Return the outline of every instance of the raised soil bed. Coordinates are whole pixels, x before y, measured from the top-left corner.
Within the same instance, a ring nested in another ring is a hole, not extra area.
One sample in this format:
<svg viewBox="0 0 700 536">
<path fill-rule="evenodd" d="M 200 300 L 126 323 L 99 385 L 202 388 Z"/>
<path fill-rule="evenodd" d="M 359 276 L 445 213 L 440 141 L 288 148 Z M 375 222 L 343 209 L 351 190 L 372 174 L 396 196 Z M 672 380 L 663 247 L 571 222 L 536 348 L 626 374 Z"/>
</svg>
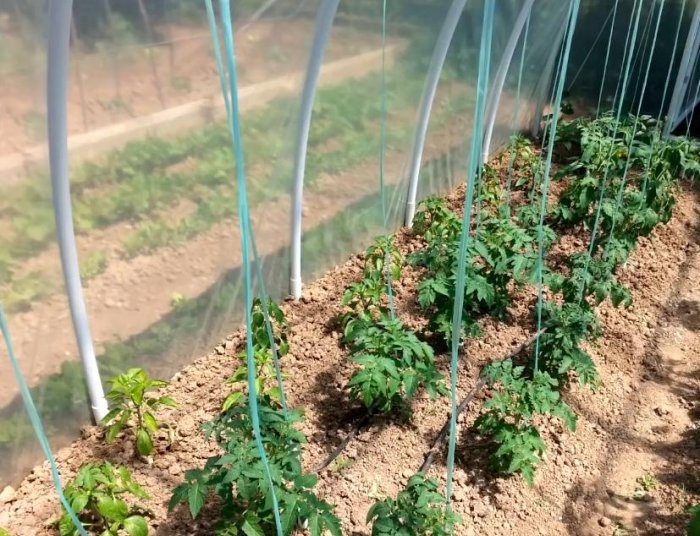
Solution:
<svg viewBox="0 0 700 536">
<path fill-rule="evenodd" d="M 562 535 L 681 534 L 687 518 L 683 507 L 700 499 L 700 476 L 697 472 L 700 444 L 696 422 L 700 387 L 700 214 L 697 191 L 685 186 L 679 197 L 671 222 L 658 226 L 649 238 L 641 238 L 626 265 L 618 271 L 619 280 L 630 288 L 635 303 L 628 309 L 615 309 L 606 303 L 598 309 L 605 335 L 590 349 L 603 383 L 597 392 L 573 385 L 564 396 L 579 416 L 577 432 L 566 431 L 557 420 L 543 420 L 541 428 L 549 449 L 531 488 L 520 477 L 497 477 L 486 470 L 486 449 L 470 426 L 481 410 L 484 393 L 477 394 L 460 418 L 454 508 L 465 519 L 455 533 L 462 535 Z M 134 459 L 132 445 L 119 441 L 106 446 L 99 428 L 85 428 L 82 439 L 56 454 L 65 481 L 86 461 L 105 459 L 131 467 L 134 476 L 152 495 L 144 504 L 153 510 L 152 534 L 212 534 L 213 510 L 193 522 L 184 508 L 167 513 L 167 501 L 187 468 L 199 467 L 216 450 L 199 432 L 199 425 L 216 414 L 230 387 L 224 384 L 237 365 L 233 357 L 242 347 L 244 334 L 239 329 L 209 353 L 175 375 L 166 391 L 178 400 L 179 409 L 162 411 L 162 419 L 177 423 L 178 439 L 170 450 L 163 444 L 152 465 Z M 340 312 L 339 297 L 346 285 L 360 276 L 362 258 L 358 254 L 305 288 L 303 300 L 282 304 L 291 326 L 290 352 L 283 360 L 289 404 L 306 409 L 303 430 L 310 440 L 303 455 L 307 469 L 315 467 L 352 431 L 361 412 L 350 404 L 343 388 L 353 368 L 331 320 Z M 321 473 L 317 494 L 334 504 L 343 524 L 343 534 L 369 535 L 364 516 L 377 497 L 393 496 L 419 468 L 450 411 L 447 397 L 431 400 L 421 395 L 415 401 L 410 425 L 383 416 L 371 420 L 341 454 L 341 458 Z M 460 397 L 472 390 L 482 365 L 507 354 L 534 333 L 528 314 L 533 302 L 531 293 L 522 293 L 512 302 L 509 321 L 483 320 L 483 336 L 470 340 L 460 364 L 458 388 Z M 44 525 L 60 511 L 46 464 L 36 468 L 0 507 L 0 524 L 17 536 L 55 533 Z M 425 323 L 414 302 L 415 272 L 406 268 L 396 288 L 397 312 L 414 329 Z M 407 253 L 416 247 L 416 240 L 407 229 L 397 233 L 400 249 Z M 564 236 L 558 248 L 581 249 L 586 244 L 576 236 Z M 444 452 L 439 452 L 430 474 L 444 479 Z M 640 497 L 638 480 L 652 474 L 657 484 Z M 460 187 L 448 197 L 454 207 L 460 206 L 464 191 Z M 437 357 L 441 369 L 447 373 L 447 355 Z"/>
</svg>

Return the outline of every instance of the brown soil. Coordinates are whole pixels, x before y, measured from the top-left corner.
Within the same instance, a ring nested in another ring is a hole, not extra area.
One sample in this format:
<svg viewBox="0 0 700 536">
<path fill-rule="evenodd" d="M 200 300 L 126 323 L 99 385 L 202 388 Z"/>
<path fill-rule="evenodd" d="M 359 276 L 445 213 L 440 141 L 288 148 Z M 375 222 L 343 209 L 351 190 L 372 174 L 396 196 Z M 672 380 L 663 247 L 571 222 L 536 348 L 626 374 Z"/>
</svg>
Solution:
<svg viewBox="0 0 700 536">
<path fill-rule="evenodd" d="M 172 312 L 172 295 L 178 292 L 188 298 L 197 297 L 209 289 L 228 271 L 241 266 L 237 221 L 223 220 L 186 243 L 163 248 L 128 260 L 120 256 L 121 239 L 134 228 L 131 222 L 123 222 L 78 238 L 78 248 L 81 255 L 96 250 L 106 251 L 109 261 L 106 271 L 85 284 L 84 292 L 97 352 L 101 352 L 107 343 L 126 339 L 145 330 Z M 61 292 L 34 304 L 30 311 L 10 315 L 9 322 L 14 343 L 26 381 L 32 387 L 51 374 L 59 371 L 65 361 L 78 359 L 66 296 Z M 367 163 L 337 174 L 321 176 L 315 185 L 305 190 L 303 227 L 306 232 L 347 209 L 349 205 L 378 190 L 377 164 Z M 252 213 L 259 253 L 264 256 L 289 245 L 290 195 L 281 195 Z M 138 356 L 152 372 L 168 377 L 208 349 L 228 328 L 220 326 L 216 333 L 198 333 L 183 349 L 176 344 L 156 361 Z M 43 457 L 36 443 L 16 445 L 9 455 L 10 460 L 0 460 L 0 487 L 18 482 Z M 424 162 L 441 155 L 459 139 L 464 125 L 454 123 L 447 127 L 431 132 L 425 150 Z M 29 261 L 33 269 L 42 269 L 53 276 L 60 286 L 60 270 L 56 245 Z M 407 154 L 403 150 L 388 152 L 385 164 L 387 186 L 400 179 Z M 54 448 L 61 448 L 75 439 L 80 421 L 71 426 L 62 425 L 48 437 Z M 0 407 L 18 398 L 16 382 L 10 382 L 0 393 Z M 13 377 L 8 360 L 0 360 L 0 377 Z M 364 236 L 356 236 L 356 246 L 361 247 Z M 139 292 L 123 292 L 127 288 L 140 288 Z M 332 249 L 332 236 L 327 236 L 327 246 Z M 456 170 L 453 183 L 462 180 Z M 236 311 L 227 318 L 240 318 Z M 176 212 L 184 212 L 186 207 L 178 206 Z M 304 276 L 310 278 L 304 262 Z M 328 257 L 326 267 L 335 261 Z"/>
<path fill-rule="evenodd" d="M 108 51 L 88 53 L 82 50 L 72 52 L 68 105 L 69 134 L 84 132 L 203 98 L 219 97 L 220 91 L 208 25 L 175 25 L 154 29 L 169 42 L 152 48 L 142 45 L 124 47 L 116 57 Z M 44 141 L 45 103 L 43 80 L 45 67 L 45 55 L 28 51 L 8 27 L 4 46 L 16 46 L 16 54 L 25 59 L 19 68 L 0 66 L 0 85 L 3 89 L 3 98 L 0 107 L 0 155 L 18 152 Z M 263 20 L 247 27 L 236 36 L 237 59 L 241 85 L 249 85 L 305 69 L 314 25 L 313 19 Z M 381 42 L 379 32 L 361 32 L 347 26 L 338 25 L 334 30 L 325 53 L 326 62 L 378 48 Z M 155 65 L 155 75 L 148 56 L 150 49 Z M 162 95 L 160 100 L 158 86 Z"/>
<path fill-rule="evenodd" d="M 700 218 L 695 191 L 682 192 L 672 220 L 641 241 L 619 276 L 631 289 L 635 302 L 629 310 L 600 307 L 604 335 L 591 350 L 602 377 L 602 387 L 595 393 L 574 385 L 564 396 L 580 416 L 576 432 L 564 431 L 557 421 L 541 423 L 548 446 L 548 455 L 537 471 L 535 487 L 530 488 L 519 478 L 494 477 L 485 470 L 485 449 L 470 427 L 483 402 L 477 397 L 461 418 L 454 505 L 464 519 L 456 534 L 618 535 L 627 534 L 681 534 L 686 503 L 700 501 L 700 479 L 696 469 L 700 452 L 696 426 L 700 362 L 698 334 L 700 327 Z M 87 460 L 106 459 L 129 465 L 153 498 L 146 503 L 155 512 L 154 534 L 211 534 L 212 511 L 193 522 L 183 508 L 168 515 L 165 504 L 186 468 L 197 467 L 216 450 L 204 440 L 197 427 L 217 413 L 228 387 L 223 383 L 236 367 L 232 357 L 242 344 L 241 331 L 227 338 L 216 349 L 175 375 L 167 391 L 178 399 L 181 409 L 163 412 L 161 418 L 178 424 L 178 440 L 170 451 L 162 444 L 152 466 L 133 458 L 133 448 L 127 441 L 105 446 L 98 428 L 85 429 L 84 439 L 57 453 L 64 482 Z M 356 256 L 307 287 L 302 301 L 283 304 L 292 328 L 290 354 L 283 360 L 290 402 L 307 410 L 303 428 L 310 439 L 304 457 L 307 468 L 315 467 L 341 440 L 358 414 L 343 389 L 352 370 L 331 319 L 339 312 L 338 298 L 345 285 L 359 276 L 361 258 Z M 421 464 L 448 412 L 448 400 L 417 399 L 411 424 L 403 424 L 387 418 L 376 418 L 344 451 L 345 468 L 323 472 L 317 492 L 336 505 L 346 534 L 369 535 L 364 518 L 374 498 L 395 494 Z M 469 343 L 460 363 L 458 394 L 463 395 L 473 386 L 481 367 L 524 341 L 533 330 L 526 316 L 532 301 L 529 293 L 514 301 L 509 322 L 484 321 L 484 336 Z M 0 522 L 18 535 L 52 534 L 43 524 L 59 511 L 46 464 L 36 468 L 0 512 Z M 409 325 L 419 325 L 413 297 L 415 273 L 407 269 L 396 287 L 397 309 Z M 403 251 L 414 249 L 416 242 L 406 230 L 398 233 Z M 430 472 L 439 479 L 444 477 L 444 452 Z M 653 475 L 653 484 L 643 491 L 639 481 Z M 458 206 L 461 193 L 458 189 L 450 198 Z M 445 370 L 446 355 L 438 359 Z"/>
<path fill-rule="evenodd" d="M 84 291 L 93 336 L 99 353 L 105 343 L 125 339 L 139 333 L 172 311 L 172 295 L 177 292 L 189 298 L 201 295 L 227 271 L 241 266 L 237 221 L 226 219 L 185 243 L 163 248 L 126 260 L 120 255 L 122 238 L 135 227 L 132 222 L 122 222 L 77 238 L 79 254 L 84 255 L 96 250 L 105 251 L 110 259 L 106 271 L 88 282 Z M 71 328 L 67 296 L 62 292 L 34 304 L 31 310 L 11 315 L 9 322 L 18 355 L 26 360 L 23 364 L 23 371 L 29 385 L 34 386 L 43 378 L 59 371 L 62 363 L 68 359 L 77 359 L 74 334 Z M 351 204 L 376 191 L 378 187 L 377 165 L 371 162 L 335 175 L 323 175 L 315 186 L 305 189 L 303 229 L 307 231 L 346 209 Z M 291 199 L 289 194 L 280 192 L 280 196 L 259 209 L 254 209 L 252 216 L 259 253 L 264 256 L 290 244 Z M 53 245 L 26 263 L 26 271 L 37 270 L 49 273 L 58 287 L 61 279 L 57 245 Z M 425 152 L 425 160 L 441 154 L 448 143 L 456 137 L 457 125 L 432 134 Z M 388 185 L 399 181 L 406 156 L 402 150 L 387 154 L 385 169 Z M 0 391 L 0 407 L 9 403 L 18 393 L 16 385 Z M 0 377 L 12 377 L 9 361 L 0 361 Z M 183 218 L 187 207 L 178 206 L 167 210 Z M 123 293 L 126 287 L 140 288 L 139 293 Z M 193 356 L 179 356 L 188 360 Z"/>
</svg>

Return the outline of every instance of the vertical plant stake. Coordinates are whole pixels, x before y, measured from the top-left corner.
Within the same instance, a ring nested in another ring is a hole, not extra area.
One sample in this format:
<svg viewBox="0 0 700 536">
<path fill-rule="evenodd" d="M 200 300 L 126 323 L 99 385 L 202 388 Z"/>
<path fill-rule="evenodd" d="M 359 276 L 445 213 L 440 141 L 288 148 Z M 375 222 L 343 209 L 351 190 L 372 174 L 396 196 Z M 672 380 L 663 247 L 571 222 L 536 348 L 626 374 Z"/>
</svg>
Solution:
<svg viewBox="0 0 700 536">
<path fill-rule="evenodd" d="M 490 51 L 495 5 L 493 0 L 485 0 L 479 60 L 479 71 L 477 85 L 477 95 L 471 147 L 467 177 L 467 189 L 465 200 L 458 261 L 455 297 L 452 322 L 451 357 L 450 371 L 451 377 L 451 404 L 450 433 L 448 447 L 446 497 L 448 504 L 451 499 L 456 443 L 457 381 L 458 352 L 461 340 L 461 332 L 465 284 L 465 273 L 474 194 L 474 186 L 481 147 L 485 101 L 488 78 Z"/>
</svg>

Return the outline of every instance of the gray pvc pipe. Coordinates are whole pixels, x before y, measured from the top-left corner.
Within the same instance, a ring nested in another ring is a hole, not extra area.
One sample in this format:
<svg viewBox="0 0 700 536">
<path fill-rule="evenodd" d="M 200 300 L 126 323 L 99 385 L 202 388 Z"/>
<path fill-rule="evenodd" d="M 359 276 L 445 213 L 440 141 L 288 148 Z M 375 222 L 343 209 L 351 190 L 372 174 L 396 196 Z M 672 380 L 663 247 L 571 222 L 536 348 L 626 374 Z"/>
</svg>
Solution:
<svg viewBox="0 0 700 536">
<path fill-rule="evenodd" d="M 411 227 L 415 213 L 418 183 L 430 115 L 435 96 L 440 75 L 444 65 L 449 47 L 459 21 L 462 12 L 466 4 L 466 0 L 453 0 L 437 39 L 430 62 L 426 79 L 424 85 L 419 108 L 416 130 L 412 149 L 410 162 L 408 191 L 405 218 L 405 225 Z"/>
<path fill-rule="evenodd" d="M 665 124 L 663 133 L 664 137 L 668 137 L 673 129 L 678 124 L 677 120 L 683 100 L 686 94 L 691 75 L 693 61 L 698 52 L 700 45 L 700 3 L 698 3 L 695 9 L 684 51 L 679 68 L 678 75 L 670 103 Z"/>
<path fill-rule="evenodd" d="M 482 162 L 486 163 L 489 159 L 490 147 L 498 109 L 508 71 L 512 62 L 513 56 L 524 27 L 530 15 L 534 0 L 526 0 L 523 5 L 516 20 L 515 24 L 508 41 L 502 58 L 494 79 L 493 90 L 489 94 L 485 110 L 485 131 L 482 152 Z"/>
<path fill-rule="evenodd" d="M 300 113 L 299 129 L 296 142 L 292 198 L 292 218 L 290 291 L 294 299 L 300 299 L 302 290 L 301 259 L 302 213 L 304 180 L 306 156 L 313 106 L 320 70 L 326 46 L 333 22 L 340 0 L 323 0 L 317 16 L 313 41 L 304 83 Z"/>
<path fill-rule="evenodd" d="M 69 164 L 67 144 L 67 107 L 69 60 L 69 42 L 72 7 L 72 0 L 51 0 L 48 4 L 48 14 L 49 20 L 47 58 L 47 114 L 49 159 L 55 221 L 61 261 L 74 330 L 85 376 L 93 417 L 97 423 L 107 414 L 108 409 L 98 368 L 82 289 L 72 216 L 69 177 Z"/>
<path fill-rule="evenodd" d="M 533 137 L 539 133 L 540 123 L 553 75 L 557 57 L 566 31 L 566 25 L 564 22 L 560 28 L 556 37 L 552 44 L 552 48 L 536 91 L 537 98 L 535 110 L 530 130 Z"/>
</svg>

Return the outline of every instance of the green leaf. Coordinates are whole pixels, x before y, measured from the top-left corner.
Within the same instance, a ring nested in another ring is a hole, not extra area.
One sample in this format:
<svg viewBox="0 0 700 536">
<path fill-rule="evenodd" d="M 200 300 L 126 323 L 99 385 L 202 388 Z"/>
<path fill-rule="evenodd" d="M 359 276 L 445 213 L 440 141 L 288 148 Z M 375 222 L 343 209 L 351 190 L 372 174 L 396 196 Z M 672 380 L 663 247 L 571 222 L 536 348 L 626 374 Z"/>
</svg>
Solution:
<svg viewBox="0 0 700 536">
<path fill-rule="evenodd" d="M 143 456 L 147 456 L 151 454 L 154 448 L 152 440 L 147 430 L 143 429 L 139 429 L 136 433 L 136 447 L 139 454 Z"/>
<path fill-rule="evenodd" d="M 232 408 L 233 406 L 237 405 L 243 396 L 243 392 L 239 391 L 235 391 L 227 396 L 222 406 L 222 410 L 225 412 Z"/>
<path fill-rule="evenodd" d="M 700 536 L 700 505 L 695 505 L 688 508 L 691 515 L 691 519 L 687 526 L 687 536 Z"/>
<path fill-rule="evenodd" d="M 104 418 L 103 416 L 102 422 L 106 424 L 108 424 L 118 415 L 124 410 L 120 407 L 110 410 Z"/>
<path fill-rule="evenodd" d="M 284 511 L 281 516 L 281 521 L 284 534 L 290 534 L 297 521 L 298 517 L 298 511 L 297 507 L 298 497 L 297 495 L 291 495 L 291 502 L 285 505 Z"/>
<path fill-rule="evenodd" d="M 118 422 L 109 426 L 106 431 L 105 438 L 106 442 L 109 443 L 113 441 L 121 431 L 123 429 L 123 425 Z"/>
<path fill-rule="evenodd" d="M 168 504 L 168 511 L 172 511 L 176 506 L 182 502 L 185 502 L 188 498 L 189 483 L 185 482 L 180 484 L 174 489 L 171 497 Z"/>
<path fill-rule="evenodd" d="M 260 526 L 256 516 L 248 512 L 241 527 L 241 529 L 246 536 L 265 536 L 264 532 Z"/>
<path fill-rule="evenodd" d="M 318 475 L 311 473 L 303 475 L 298 475 L 294 480 L 296 485 L 302 488 L 313 488 L 318 481 Z"/>
<path fill-rule="evenodd" d="M 404 384 L 404 388 L 407 396 L 412 397 L 415 393 L 418 387 L 419 383 L 419 379 L 417 374 L 413 371 L 409 371 L 404 373 L 403 378 Z"/>
<path fill-rule="evenodd" d="M 205 488 L 201 482 L 195 480 L 189 487 L 187 491 L 188 495 L 188 506 L 193 519 L 196 518 L 204 504 L 205 498 Z"/>
<path fill-rule="evenodd" d="M 247 365 L 242 365 L 235 371 L 233 376 L 229 379 L 229 383 L 234 383 L 238 382 L 243 381 L 247 378 Z"/>
<path fill-rule="evenodd" d="M 124 530 L 131 536 L 148 536 L 148 526 L 145 519 L 141 516 L 136 515 L 128 517 L 124 521 Z"/>
<path fill-rule="evenodd" d="M 70 516 L 66 513 L 67 514 L 63 514 L 59 521 L 59 525 L 58 525 L 60 536 L 74 536 L 76 533 L 76 528 Z"/>
<path fill-rule="evenodd" d="M 97 510 L 103 517 L 111 521 L 120 521 L 126 518 L 128 514 L 128 506 L 125 501 L 106 496 L 100 496 L 97 501 Z"/>
<path fill-rule="evenodd" d="M 158 430 L 158 424 L 153 414 L 147 411 L 143 413 L 143 419 L 144 425 L 146 429 L 153 433 Z"/>
<path fill-rule="evenodd" d="M 317 512 L 313 512 L 308 519 L 308 529 L 311 535 L 312 536 L 322 536 L 321 520 Z"/>
<path fill-rule="evenodd" d="M 87 506 L 89 499 L 89 495 L 86 493 L 80 493 L 74 497 L 71 502 L 71 508 L 78 514 L 83 511 L 83 509 Z"/>
<path fill-rule="evenodd" d="M 170 396 L 166 396 L 159 397 L 158 402 L 162 405 L 172 407 L 177 407 L 177 402 Z"/>
</svg>

